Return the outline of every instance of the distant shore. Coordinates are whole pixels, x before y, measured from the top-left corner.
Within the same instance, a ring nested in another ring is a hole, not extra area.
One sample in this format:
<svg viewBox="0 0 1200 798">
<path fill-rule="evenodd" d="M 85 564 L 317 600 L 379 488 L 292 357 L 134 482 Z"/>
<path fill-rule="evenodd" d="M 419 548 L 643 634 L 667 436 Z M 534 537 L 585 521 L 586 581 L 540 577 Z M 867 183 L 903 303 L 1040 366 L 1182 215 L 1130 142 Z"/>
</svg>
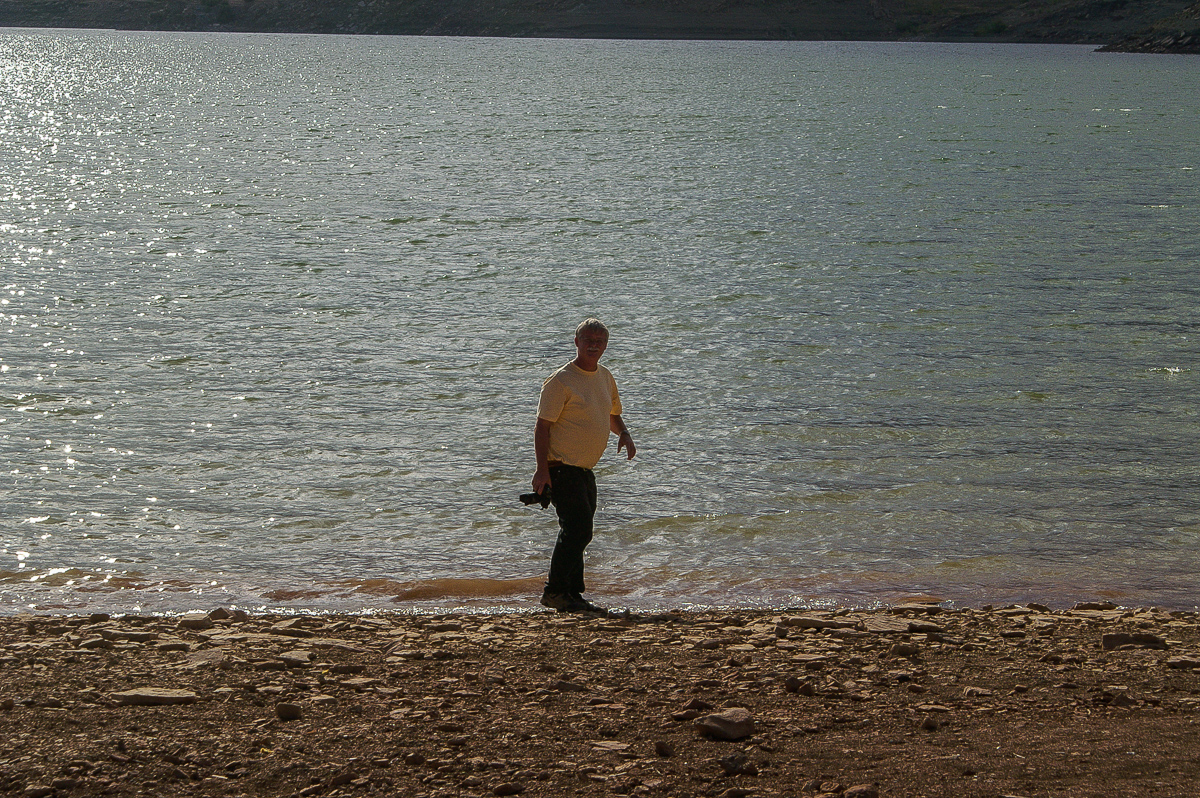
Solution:
<svg viewBox="0 0 1200 798">
<path fill-rule="evenodd" d="M 1057 612 L 1040 605 L 954 610 L 916 602 L 871 612 L 724 612 L 599 615 L 254 615 L 222 609 L 179 617 L 27 616 L 0 617 L 0 793 L 25 795 L 482 796 L 816 796 L 855 798 L 913 796 L 1188 795 L 1200 776 L 1200 615 L 1089 604 Z"/>
<path fill-rule="evenodd" d="M 1200 52 L 1200 3 L 1183 0 L 1128 0 L 1118 3 L 1072 0 L 1046 4 L 1001 0 L 977 0 L 950 5 L 901 0 L 819 0 L 805 4 L 786 0 L 589 0 L 263 0 L 95 0 L 85 3 L 63 3 L 56 0 L 0 0 L 0 26 L 177 31 L 648 39 L 809 40 L 1008 42 L 1104 45 L 1108 50 L 1191 53 Z"/>
</svg>

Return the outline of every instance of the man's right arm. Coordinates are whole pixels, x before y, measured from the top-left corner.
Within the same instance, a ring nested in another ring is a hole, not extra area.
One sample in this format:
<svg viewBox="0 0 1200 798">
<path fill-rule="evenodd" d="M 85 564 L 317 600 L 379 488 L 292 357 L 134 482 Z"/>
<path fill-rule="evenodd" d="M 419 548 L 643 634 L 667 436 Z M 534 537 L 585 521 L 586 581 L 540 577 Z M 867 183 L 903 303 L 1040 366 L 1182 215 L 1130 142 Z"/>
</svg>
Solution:
<svg viewBox="0 0 1200 798">
<path fill-rule="evenodd" d="M 537 467 L 532 482 L 534 492 L 540 494 L 546 486 L 550 485 L 549 465 L 550 433 L 551 422 L 539 417 L 536 422 L 534 434 L 534 444 Z"/>
</svg>

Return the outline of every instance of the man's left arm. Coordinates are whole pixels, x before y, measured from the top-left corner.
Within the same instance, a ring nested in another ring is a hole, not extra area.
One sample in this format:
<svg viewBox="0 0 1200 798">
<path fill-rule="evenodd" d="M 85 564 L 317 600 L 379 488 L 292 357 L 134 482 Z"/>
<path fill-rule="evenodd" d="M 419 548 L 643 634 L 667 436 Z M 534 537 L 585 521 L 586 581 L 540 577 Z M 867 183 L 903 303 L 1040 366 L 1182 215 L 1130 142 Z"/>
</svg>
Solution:
<svg viewBox="0 0 1200 798">
<path fill-rule="evenodd" d="M 620 414 L 610 414 L 610 430 L 619 436 L 618 445 L 618 453 L 624 448 L 627 453 L 627 459 L 631 460 L 635 457 L 636 451 L 636 447 L 632 438 Z"/>
</svg>

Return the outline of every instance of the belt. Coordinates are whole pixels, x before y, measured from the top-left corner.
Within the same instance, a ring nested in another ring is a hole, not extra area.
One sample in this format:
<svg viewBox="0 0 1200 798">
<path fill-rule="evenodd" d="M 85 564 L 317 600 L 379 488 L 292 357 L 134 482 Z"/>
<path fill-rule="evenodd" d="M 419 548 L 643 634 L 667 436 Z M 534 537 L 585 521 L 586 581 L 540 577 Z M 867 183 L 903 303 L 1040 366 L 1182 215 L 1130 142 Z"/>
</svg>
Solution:
<svg viewBox="0 0 1200 798">
<path fill-rule="evenodd" d="M 589 469 L 564 463 L 561 461 L 551 460 L 547 462 L 548 468 L 563 468 L 565 467 L 578 468 L 585 471 L 589 471 L 593 469 Z"/>
</svg>

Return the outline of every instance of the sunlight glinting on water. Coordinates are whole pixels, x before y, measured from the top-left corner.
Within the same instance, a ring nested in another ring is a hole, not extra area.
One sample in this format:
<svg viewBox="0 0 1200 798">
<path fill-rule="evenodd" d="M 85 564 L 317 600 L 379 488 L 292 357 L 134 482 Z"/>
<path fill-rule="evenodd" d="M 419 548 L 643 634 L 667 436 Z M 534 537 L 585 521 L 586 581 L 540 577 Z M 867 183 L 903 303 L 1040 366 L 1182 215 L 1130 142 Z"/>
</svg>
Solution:
<svg viewBox="0 0 1200 798">
<path fill-rule="evenodd" d="M 636 607 L 874 604 L 918 594 L 966 604 L 1111 598 L 1122 603 L 1193 607 L 1197 588 L 1197 260 L 1200 135 L 1191 61 L 1101 55 L 1076 47 L 717 42 L 637 42 L 8 31 L 0 42 L 0 424 L 5 464 L 0 542 L 0 611 L 180 610 L 222 604 L 339 610 L 532 607 L 556 532 L 552 511 L 518 505 L 532 473 L 532 423 L 540 381 L 570 356 L 573 325 L 594 313 L 614 330 L 605 362 L 616 373 L 640 455 L 630 464 L 609 453 L 598 469 L 602 504 L 587 577 L 601 602 Z"/>
</svg>

